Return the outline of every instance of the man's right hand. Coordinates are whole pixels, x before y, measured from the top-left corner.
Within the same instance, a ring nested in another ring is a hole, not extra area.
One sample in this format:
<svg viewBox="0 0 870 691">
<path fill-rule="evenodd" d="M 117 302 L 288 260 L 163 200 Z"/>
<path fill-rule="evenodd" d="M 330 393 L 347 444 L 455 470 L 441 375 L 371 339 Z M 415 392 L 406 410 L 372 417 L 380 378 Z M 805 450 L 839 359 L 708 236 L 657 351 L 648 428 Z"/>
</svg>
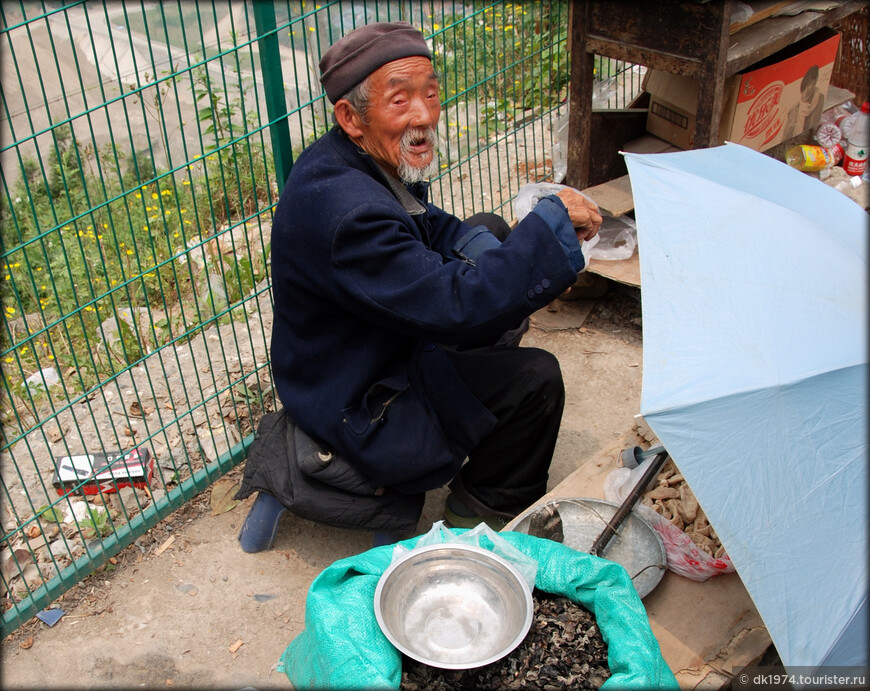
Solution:
<svg viewBox="0 0 870 691">
<path fill-rule="evenodd" d="M 559 191 L 557 195 L 565 206 L 575 230 L 579 243 L 590 239 L 596 235 L 603 220 L 597 204 L 573 188 L 566 188 Z"/>
</svg>

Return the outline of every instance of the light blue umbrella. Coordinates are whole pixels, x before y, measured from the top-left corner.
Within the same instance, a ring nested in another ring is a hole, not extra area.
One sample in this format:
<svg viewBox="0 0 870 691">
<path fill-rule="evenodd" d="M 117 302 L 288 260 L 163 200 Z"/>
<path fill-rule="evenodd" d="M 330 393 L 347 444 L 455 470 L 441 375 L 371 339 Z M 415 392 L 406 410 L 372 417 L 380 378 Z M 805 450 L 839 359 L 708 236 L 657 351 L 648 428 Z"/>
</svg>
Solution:
<svg viewBox="0 0 870 691">
<path fill-rule="evenodd" d="M 674 460 L 705 511 L 754 602 L 788 671 L 803 672 L 825 665 L 868 665 L 867 356 L 867 214 L 853 201 L 815 179 L 765 155 L 734 144 L 709 149 L 652 155 L 625 154 L 636 208 L 641 272 L 644 354 L 641 412 Z"/>
</svg>

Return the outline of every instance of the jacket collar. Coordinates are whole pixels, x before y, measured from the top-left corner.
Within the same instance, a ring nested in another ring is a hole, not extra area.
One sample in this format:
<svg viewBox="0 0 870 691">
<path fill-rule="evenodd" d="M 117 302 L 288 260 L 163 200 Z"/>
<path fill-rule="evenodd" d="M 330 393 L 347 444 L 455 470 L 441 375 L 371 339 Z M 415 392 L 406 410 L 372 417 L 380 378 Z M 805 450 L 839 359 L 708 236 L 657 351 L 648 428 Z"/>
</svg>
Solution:
<svg viewBox="0 0 870 691">
<path fill-rule="evenodd" d="M 417 183 L 410 185 L 406 185 L 371 158 L 369 154 L 354 144 L 343 130 L 337 124 L 333 129 L 337 131 L 337 138 L 343 145 L 353 151 L 381 182 L 387 186 L 408 214 L 414 216 L 426 213 L 426 200 L 428 196 L 428 183 Z"/>
<path fill-rule="evenodd" d="M 412 194 L 409 188 L 396 177 L 389 172 L 380 165 L 376 163 L 378 169 L 389 188 L 407 213 L 412 216 L 426 213 L 426 208 L 422 202 Z"/>
</svg>

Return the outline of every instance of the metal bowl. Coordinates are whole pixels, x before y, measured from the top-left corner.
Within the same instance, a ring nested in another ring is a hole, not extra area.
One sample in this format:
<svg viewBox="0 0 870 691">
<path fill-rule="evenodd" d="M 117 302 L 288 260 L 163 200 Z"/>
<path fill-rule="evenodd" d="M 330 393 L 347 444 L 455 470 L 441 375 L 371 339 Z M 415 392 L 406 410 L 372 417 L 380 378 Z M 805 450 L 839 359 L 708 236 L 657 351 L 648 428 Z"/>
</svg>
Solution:
<svg viewBox="0 0 870 691">
<path fill-rule="evenodd" d="M 416 548 L 391 565 L 382 575 L 376 587 L 374 605 L 376 619 L 382 631 L 397 649 L 416 660 L 434 667 L 449 669 L 469 669 L 489 664 L 507 655 L 522 642 L 531 625 L 534 609 L 531 592 L 519 572 L 505 559 L 480 547 L 451 543 Z"/>
</svg>

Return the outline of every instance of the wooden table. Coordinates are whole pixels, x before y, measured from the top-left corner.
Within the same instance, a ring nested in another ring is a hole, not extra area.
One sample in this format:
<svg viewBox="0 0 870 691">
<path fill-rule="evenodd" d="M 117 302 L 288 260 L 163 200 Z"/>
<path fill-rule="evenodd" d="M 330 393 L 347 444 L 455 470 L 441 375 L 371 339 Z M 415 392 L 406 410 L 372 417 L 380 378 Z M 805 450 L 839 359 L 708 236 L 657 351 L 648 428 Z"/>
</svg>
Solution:
<svg viewBox="0 0 870 691">
<path fill-rule="evenodd" d="M 667 0 L 660 2 L 615 3 L 604 0 L 588 0 L 572 4 L 570 32 L 572 62 L 571 70 L 568 160 L 566 184 L 582 190 L 590 184 L 592 93 L 595 54 L 698 79 L 699 87 L 695 140 L 698 149 L 716 145 L 723 106 L 723 85 L 727 78 L 785 47 L 862 9 L 862 0 L 843 0 L 825 12 L 805 11 L 793 16 L 768 16 L 769 7 L 746 23 L 731 25 L 734 0 L 713 0 L 706 2 L 691 0 Z M 779 6 L 784 3 L 768 2 L 755 5 Z"/>
<path fill-rule="evenodd" d="M 717 689 L 726 687 L 734 674 L 748 665 L 756 664 L 772 642 L 768 633 L 738 574 L 720 575 L 703 582 L 696 582 L 668 571 L 657 586 L 643 601 L 646 608 L 652 630 L 658 641 L 664 658 L 683 689 Z M 621 451 L 638 443 L 637 435 L 630 433 L 588 460 L 542 499 L 538 504 L 557 498 L 584 497 L 604 499 L 604 479 L 615 468 Z M 504 529 L 511 530 L 513 522 Z"/>
</svg>

